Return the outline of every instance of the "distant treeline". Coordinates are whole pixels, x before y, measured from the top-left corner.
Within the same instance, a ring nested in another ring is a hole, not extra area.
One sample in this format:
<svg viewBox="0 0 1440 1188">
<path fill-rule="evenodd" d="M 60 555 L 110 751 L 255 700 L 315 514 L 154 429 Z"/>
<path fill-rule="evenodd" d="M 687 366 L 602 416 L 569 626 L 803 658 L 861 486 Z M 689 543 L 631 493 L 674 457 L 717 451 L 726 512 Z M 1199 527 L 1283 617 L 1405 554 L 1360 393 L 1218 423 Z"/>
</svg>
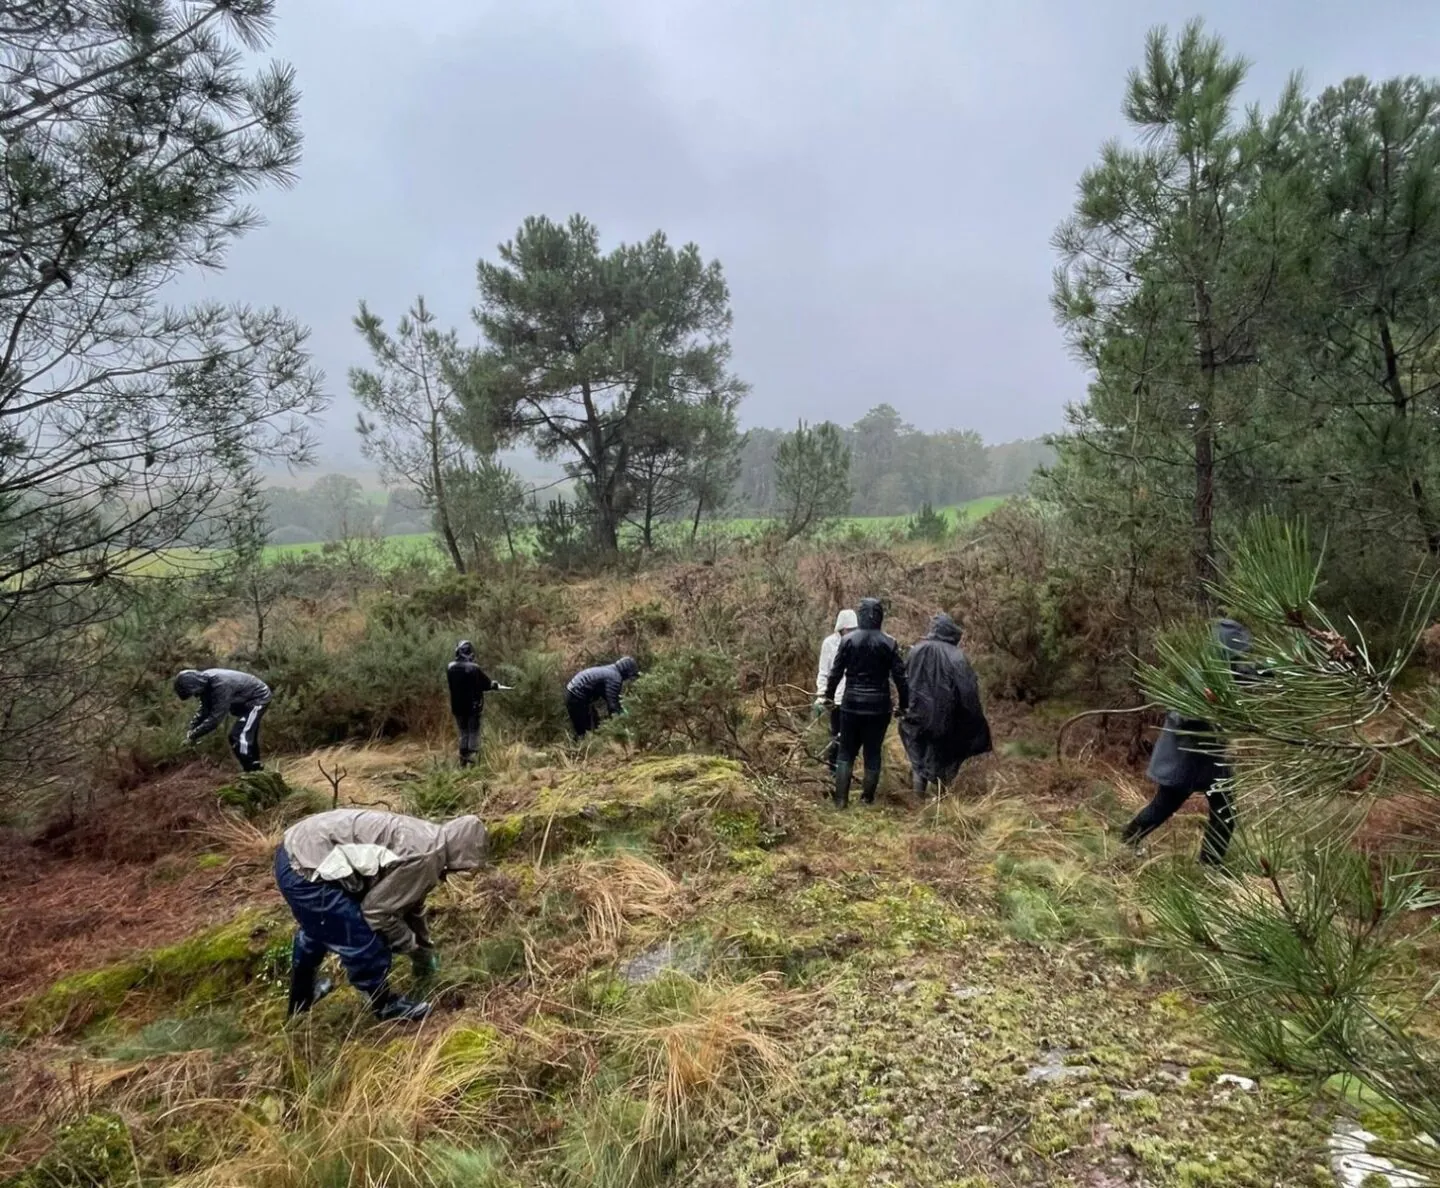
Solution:
<svg viewBox="0 0 1440 1188">
<path fill-rule="evenodd" d="M 841 432 L 851 451 L 851 515 L 880 516 L 913 514 L 926 502 L 939 509 L 982 496 L 1020 492 L 1037 469 L 1049 463 L 1054 453 L 1043 439 L 1028 439 L 987 446 L 973 430 L 923 432 L 906 423 L 894 408 L 884 403 Z M 334 540 L 363 535 L 394 536 L 433 531 L 432 516 L 416 491 L 366 492 L 355 478 L 342 474 L 324 474 L 307 488 L 267 485 L 266 496 L 271 543 L 294 544 Z M 791 429 L 757 428 L 747 433 L 740 451 L 738 475 L 731 492 L 729 511 L 736 516 L 766 516 L 775 510 L 775 450 Z M 537 497 L 541 506 L 556 493 L 549 488 Z"/>
<path fill-rule="evenodd" d="M 1024 488 L 1032 474 L 1055 456 L 1044 439 L 1031 439 L 986 446 L 978 434 L 968 430 L 924 432 L 905 422 L 894 407 L 882 403 L 842 432 L 850 452 L 851 515 L 885 516 L 915 513 L 926 503 L 939 509 L 985 495 L 1016 493 Z M 765 515 L 776 509 L 775 451 L 790 429 L 751 429 L 740 450 L 740 473 L 732 493 L 732 507 L 740 514 Z"/>
</svg>

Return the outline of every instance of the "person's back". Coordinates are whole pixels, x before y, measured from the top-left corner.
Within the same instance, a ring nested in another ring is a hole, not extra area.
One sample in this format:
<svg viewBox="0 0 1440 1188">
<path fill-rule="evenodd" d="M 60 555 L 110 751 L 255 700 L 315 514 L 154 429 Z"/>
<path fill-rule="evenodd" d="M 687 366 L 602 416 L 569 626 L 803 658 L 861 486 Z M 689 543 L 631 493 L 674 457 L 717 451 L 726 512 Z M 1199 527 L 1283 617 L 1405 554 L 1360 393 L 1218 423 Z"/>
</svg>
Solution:
<svg viewBox="0 0 1440 1188">
<path fill-rule="evenodd" d="M 971 757 L 991 751 L 992 741 L 981 703 L 978 678 L 960 647 L 961 629 L 947 613 L 934 616 L 928 634 L 911 648 L 905 665 L 910 689 L 910 709 L 899 730 L 910 760 L 915 791 L 924 797 L 931 783 L 952 781 L 963 761 Z"/>
<path fill-rule="evenodd" d="M 858 608 L 858 627 L 842 641 L 830 674 L 827 698 L 834 701 L 843 682 L 845 695 L 839 704 L 846 713 L 861 715 L 888 715 L 893 712 L 892 683 L 900 694 L 903 709 L 908 698 L 907 682 L 897 642 L 882 630 L 883 608 L 878 600 L 868 598 L 861 601 Z"/>
<path fill-rule="evenodd" d="M 598 725 L 594 706 L 602 699 L 612 717 L 623 713 L 622 696 L 624 683 L 639 676 L 638 664 L 632 657 L 626 656 L 609 665 L 593 666 L 576 673 L 566 685 L 565 699 L 576 737 L 582 737 Z"/>
<path fill-rule="evenodd" d="M 832 703 L 841 680 L 846 682 L 845 696 L 841 704 L 839 753 L 835 769 L 834 801 L 838 808 L 847 808 L 855 758 L 863 751 L 865 771 L 862 801 L 873 804 L 880 779 L 883 741 L 891 719 L 893 705 L 889 686 L 894 684 L 902 713 L 908 708 L 909 690 L 905 671 L 897 642 L 882 631 L 884 611 L 878 599 L 866 598 L 857 607 L 858 628 L 842 641 L 827 681 L 826 700 Z"/>
</svg>

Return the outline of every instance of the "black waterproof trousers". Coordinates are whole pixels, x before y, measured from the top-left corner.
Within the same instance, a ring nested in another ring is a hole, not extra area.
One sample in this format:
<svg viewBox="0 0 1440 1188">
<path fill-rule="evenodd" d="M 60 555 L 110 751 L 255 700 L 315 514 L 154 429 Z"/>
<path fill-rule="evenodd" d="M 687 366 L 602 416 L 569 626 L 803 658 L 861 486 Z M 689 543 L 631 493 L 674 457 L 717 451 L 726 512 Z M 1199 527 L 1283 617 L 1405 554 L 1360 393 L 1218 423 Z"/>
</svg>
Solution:
<svg viewBox="0 0 1440 1188">
<path fill-rule="evenodd" d="M 1217 865 L 1223 861 L 1236 824 L 1236 818 L 1233 800 L 1223 783 L 1202 790 L 1207 799 L 1209 813 L 1200 854 L 1201 863 Z M 1138 842 L 1168 820 L 1187 801 L 1192 791 L 1163 785 L 1157 787 L 1154 797 L 1125 827 L 1121 837 L 1127 842 Z"/>
<path fill-rule="evenodd" d="M 260 750 L 260 726 L 267 704 L 256 704 L 249 707 L 242 716 L 237 716 L 229 734 L 229 745 L 243 771 L 249 772 L 262 770 Z"/>
<path fill-rule="evenodd" d="M 843 710 L 840 715 L 839 734 L 839 762 L 853 764 L 858 755 L 863 754 L 865 771 L 878 773 L 881 769 L 883 743 L 891 720 L 891 714 L 858 714 Z"/>
<path fill-rule="evenodd" d="M 598 728 L 599 720 L 594 703 L 587 698 L 581 697 L 567 691 L 565 699 L 566 708 L 569 715 L 573 731 L 577 739 Z"/>
<path fill-rule="evenodd" d="M 479 750 L 482 728 L 482 711 L 477 709 L 464 714 L 455 714 L 458 737 L 459 759 L 461 766 L 469 766 L 474 763 Z"/>
</svg>

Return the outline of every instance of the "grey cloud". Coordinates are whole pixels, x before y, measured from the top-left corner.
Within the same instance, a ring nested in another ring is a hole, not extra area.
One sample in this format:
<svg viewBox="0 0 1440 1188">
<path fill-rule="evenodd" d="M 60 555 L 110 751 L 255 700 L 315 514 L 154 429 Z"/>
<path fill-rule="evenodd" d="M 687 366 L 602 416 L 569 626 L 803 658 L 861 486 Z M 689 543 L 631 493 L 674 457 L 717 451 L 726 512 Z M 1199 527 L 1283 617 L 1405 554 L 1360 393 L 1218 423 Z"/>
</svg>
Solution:
<svg viewBox="0 0 1440 1188">
<path fill-rule="evenodd" d="M 999 5 L 968 0 L 695 0 L 574 0 L 522 5 L 432 0 L 399 19 L 393 3 L 307 0 L 282 6 L 275 54 L 295 64 L 305 96 L 306 159 L 295 191 L 259 196 L 270 225 L 237 247 L 228 273 L 202 282 L 205 292 L 286 306 L 313 326 L 313 345 L 336 400 L 330 423 L 337 453 L 354 453 L 344 372 L 362 357 L 349 320 L 361 296 L 392 318 L 419 292 L 467 335 L 475 266 L 530 213 L 591 216 L 610 244 L 661 229 L 723 261 L 733 292 L 735 368 L 755 389 L 745 415 L 749 423 L 786 424 L 797 418 L 850 420 L 885 399 L 922 427 L 969 426 L 996 440 L 1057 429 L 1064 403 L 1083 395 L 1084 376 L 1066 354 L 1048 311 L 1052 228 L 1068 212 L 1077 178 L 1106 138 L 1125 133 L 1119 113 L 1124 78 L 1153 22 L 1183 23 L 1195 8 L 1168 0 L 1112 0 L 1101 6 L 1034 0 Z M 1440 6 L 1376 2 L 1365 13 L 1343 0 L 1214 0 L 1200 14 L 1255 65 L 1251 93 L 1264 102 L 1296 67 L 1317 87 L 1353 73 L 1429 72 L 1440 24 Z"/>
</svg>

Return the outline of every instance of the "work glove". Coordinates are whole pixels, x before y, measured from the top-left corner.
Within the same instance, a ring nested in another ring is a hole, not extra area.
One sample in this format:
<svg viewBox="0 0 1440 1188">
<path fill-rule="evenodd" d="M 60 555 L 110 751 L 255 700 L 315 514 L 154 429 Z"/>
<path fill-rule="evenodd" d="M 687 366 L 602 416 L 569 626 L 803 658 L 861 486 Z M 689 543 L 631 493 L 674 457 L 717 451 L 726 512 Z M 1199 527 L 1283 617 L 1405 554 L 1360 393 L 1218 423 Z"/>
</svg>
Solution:
<svg viewBox="0 0 1440 1188">
<path fill-rule="evenodd" d="M 823 697 L 817 696 L 813 702 L 812 715 L 815 719 L 822 716 L 825 710 L 825 702 Z"/>
<path fill-rule="evenodd" d="M 420 948 L 411 953 L 412 970 L 416 980 L 424 980 L 434 976 L 438 972 L 439 966 L 438 954 L 434 949 Z"/>
</svg>

